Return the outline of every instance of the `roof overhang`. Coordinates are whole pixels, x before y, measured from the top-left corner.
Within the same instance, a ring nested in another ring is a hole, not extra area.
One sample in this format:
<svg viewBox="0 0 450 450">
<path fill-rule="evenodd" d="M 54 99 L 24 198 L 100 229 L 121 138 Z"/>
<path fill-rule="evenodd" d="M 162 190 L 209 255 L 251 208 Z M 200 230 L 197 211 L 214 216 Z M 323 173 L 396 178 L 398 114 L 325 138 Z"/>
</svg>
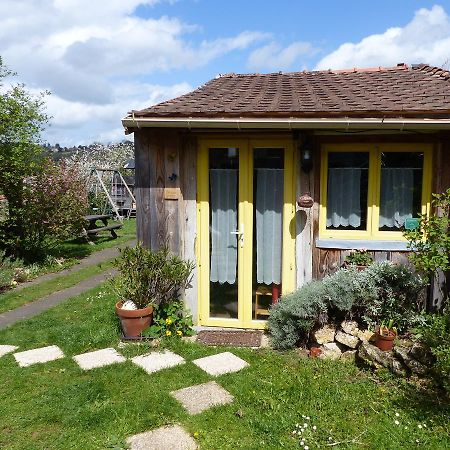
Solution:
<svg viewBox="0 0 450 450">
<path fill-rule="evenodd" d="M 335 129 L 344 130 L 357 129 L 412 130 L 450 130 L 450 118 L 344 118 L 234 118 L 164 117 L 136 117 L 132 115 L 122 118 L 122 123 L 126 130 L 130 133 L 139 128 L 176 128 L 199 129 L 233 129 L 237 130 L 260 129 L 290 130 L 301 129 Z"/>
</svg>

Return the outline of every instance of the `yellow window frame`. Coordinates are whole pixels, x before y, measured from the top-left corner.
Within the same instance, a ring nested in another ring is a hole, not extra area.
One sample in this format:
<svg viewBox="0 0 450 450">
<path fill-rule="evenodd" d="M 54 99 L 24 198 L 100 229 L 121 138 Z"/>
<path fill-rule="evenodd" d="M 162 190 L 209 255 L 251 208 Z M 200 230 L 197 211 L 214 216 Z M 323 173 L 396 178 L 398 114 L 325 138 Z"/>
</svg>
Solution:
<svg viewBox="0 0 450 450">
<path fill-rule="evenodd" d="M 428 214 L 430 209 L 432 174 L 432 144 L 422 143 L 374 143 L 370 144 L 358 143 L 349 143 L 345 144 L 323 144 L 321 150 L 321 159 L 320 188 L 319 233 L 320 239 L 343 239 L 397 241 L 405 241 L 402 231 L 379 231 L 381 178 L 381 154 L 391 152 L 415 152 L 424 154 L 422 183 L 421 214 Z M 328 154 L 337 152 L 367 152 L 369 156 L 367 213 L 367 230 L 331 230 L 326 228 L 327 206 Z"/>
</svg>

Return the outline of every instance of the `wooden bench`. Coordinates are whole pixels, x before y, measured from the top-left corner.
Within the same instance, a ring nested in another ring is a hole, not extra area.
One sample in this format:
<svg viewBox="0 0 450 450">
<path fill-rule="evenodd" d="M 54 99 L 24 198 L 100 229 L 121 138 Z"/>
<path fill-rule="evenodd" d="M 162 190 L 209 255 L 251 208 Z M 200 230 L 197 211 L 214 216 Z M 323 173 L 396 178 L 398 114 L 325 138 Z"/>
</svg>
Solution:
<svg viewBox="0 0 450 450">
<path fill-rule="evenodd" d="M 83 233 L 86 237 L 94 235 L 102 231 L 110 231 L 113 238 L 117 238 L 117 234 L 114 230 L 121 228 L 124 225 L 120 223 L 116 223 L 108 225 L 108 221 L 111 217 L 105 214 L 101 214 L 99 215 L 89 215 L 85 216 L 85 218 L 87 225 L 84 229 Z M 100 226 L 97 225 L 97 221 L 101 222 Z"/>
<path fill-rule="evenodd" d="M 96 228 L 87 229 L 86 231 L 87 235 L 95 235 L 99 232 L 104 231 L 110 231 L 113 238 L 117 238 L 117 233 L 113 230 L 121 228 L 124 225 L 120 224 L 112 224 L 110 225 L 104 226 Z"/>
</svg>

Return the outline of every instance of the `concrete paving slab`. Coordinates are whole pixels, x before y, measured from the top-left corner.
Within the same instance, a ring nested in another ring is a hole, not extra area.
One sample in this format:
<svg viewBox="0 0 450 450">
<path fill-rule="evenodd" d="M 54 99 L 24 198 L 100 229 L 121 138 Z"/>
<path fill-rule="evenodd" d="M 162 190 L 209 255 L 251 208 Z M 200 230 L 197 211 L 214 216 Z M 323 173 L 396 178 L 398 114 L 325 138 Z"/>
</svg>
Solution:
<svg viewBox="0 0 450 450">
<path fill-rule="evenodd" d="M 214 406 L 227 404 L 232 402 L 234 398 L 231 394 L 214 381 L 205 383 L 181 389 L 171 392 L 171 395 L 181 403 L 190 415 L 198 414 Z"/>
<path fill-rule="evenodd" d="M 130 445 L 131 450 L 196 450 L 198 447 L 196 442 L 180 425 L 173 425 L 169 426 L 165 426 L 157 429 L 132 436 L 127 439 L 127 444 Z"/>
<path fill-rule="evenodd" d="M 0 345 L 0 357 L 1 357 L 18 349 L 18 347 L 13 345 Z"/>
<path fill-rule="evenodd" d="M 152 352 L 148 354 L 135 357 L 131 359 L 132 362 L 142 368 L 148 373 L 150 374 L 166 368 L 174 367 L 180 364 L 184 364 L 185 362 L 184 358 L 170 351 L 167 350 L 163 352 Z"/>
<path fill-rule="evenodd" d="M 113 364 L 125 362 L 126 358 L 119 354 L 115 349 L 111 348 L 108 348 L 77 355 L 72 357 L 83 370 L 90 370 L 95 368 L 107 366 Z"/>
<path fill-rule="evenodd" d="M 26 367 L 38 363 L 43 363 L 63 358 L 64 355 L 61 349 L 58 346 L 54 345 L 16 353 L 13 355 L 20 367 Z"/>
<path fill-rule="evenodd" d="M 248 366 L 248 363 L 230 352 L 224 352 L 218 354 L 194 360 L 193 363 L 209 374 L 213 376 L 217 376 L 228 373 L 236 372 Z"/>
</svg>

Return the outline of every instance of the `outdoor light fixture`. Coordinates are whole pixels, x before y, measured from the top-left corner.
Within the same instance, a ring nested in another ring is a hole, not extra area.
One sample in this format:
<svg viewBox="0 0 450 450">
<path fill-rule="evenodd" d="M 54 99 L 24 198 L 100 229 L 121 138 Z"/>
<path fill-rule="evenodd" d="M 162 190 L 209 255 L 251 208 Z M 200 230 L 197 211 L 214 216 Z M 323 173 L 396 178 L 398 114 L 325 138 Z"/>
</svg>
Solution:
<svg viewBox="0 0 450 450">
<path fill-rule="evenodd" d="M 302 170 L 306 173 L 308 173 L 312 170 L 313 164 L 313 149 L 312 144 L 308 137 L 306 137 L 306 139 L 299 145 L 300 153 L 300 161 Z"/>
</svg>

